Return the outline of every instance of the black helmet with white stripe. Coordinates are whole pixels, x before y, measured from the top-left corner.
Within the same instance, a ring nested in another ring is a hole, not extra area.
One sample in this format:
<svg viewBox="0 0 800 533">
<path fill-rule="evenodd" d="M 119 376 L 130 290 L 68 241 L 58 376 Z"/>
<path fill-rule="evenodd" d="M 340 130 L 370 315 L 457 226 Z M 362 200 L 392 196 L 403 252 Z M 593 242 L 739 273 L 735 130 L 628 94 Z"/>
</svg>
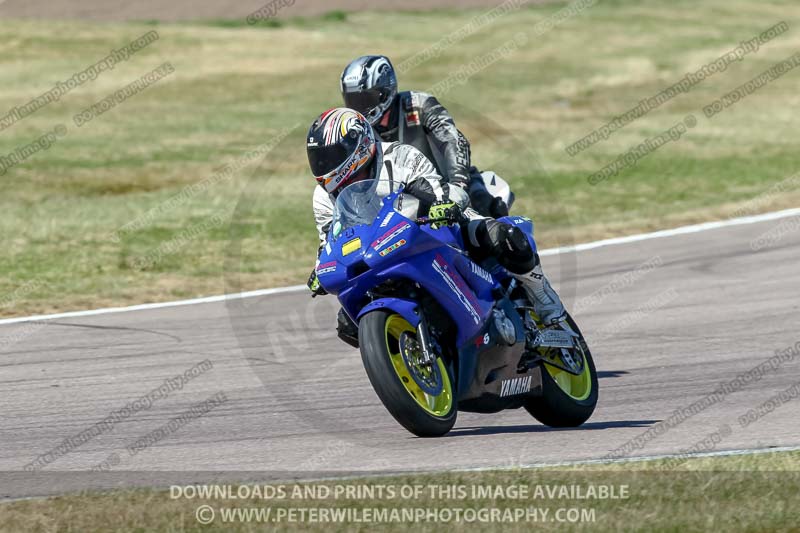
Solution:
<svg viewBox="0 0 800 533">
<path fill-rule="evenodd" d="M 341 77 L 341 89 L 345 106 L 362 113 L 373 126 L 377 123 L 392 104 L 398 89 L 395 71 L 388 57 L 377 55 L 370 55 L 357 58 L 350 62 L 344 70 Z"/>
</svg>

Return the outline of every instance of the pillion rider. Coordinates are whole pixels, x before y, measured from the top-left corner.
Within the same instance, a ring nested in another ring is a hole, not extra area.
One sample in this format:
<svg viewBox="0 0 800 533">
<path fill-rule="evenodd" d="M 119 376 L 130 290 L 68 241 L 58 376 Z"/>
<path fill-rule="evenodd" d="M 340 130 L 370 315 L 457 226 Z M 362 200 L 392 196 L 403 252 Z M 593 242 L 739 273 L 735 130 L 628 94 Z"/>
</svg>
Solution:
<svg viewBox="0 0 800 533">
<path fill-rule="evenodd" d="M 482 215 L 497 218 L 508 215 L 508 206 L 501 198 L 493 196 L 487 191 L 482 173 L 471 163 L 471 153 L 469 141 L 457 128 L 451 115 L 435 96 L 423 92 L 409 91 L 399 92 L 396 74 L 389 58 L 379 55 L 367 55 L 356 58 L 345 67 L 340 80 L 340 86 L 345 106 L 360 112 L 366 117 L 382 141 L 409 144 L 421 151 L 434 165 L 438 172 L 448 183 L 462 187 L 469 193 L 472 207 Z"/>
</svg>

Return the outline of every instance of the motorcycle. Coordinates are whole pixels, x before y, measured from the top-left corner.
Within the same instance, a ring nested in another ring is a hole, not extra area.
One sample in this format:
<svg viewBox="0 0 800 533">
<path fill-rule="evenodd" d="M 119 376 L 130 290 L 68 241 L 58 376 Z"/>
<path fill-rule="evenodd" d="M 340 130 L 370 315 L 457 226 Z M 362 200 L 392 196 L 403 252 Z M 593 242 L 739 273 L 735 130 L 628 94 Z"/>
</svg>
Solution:
<svg viewBox="0 0 800 533">
<path fill-rule="evenodd" d="M 366 180 L 349 185 L 337 197 L 327 243 L 321 252 L 316 271 L 320 283 L 330 294 L 336 294 L 344 310 L 357 324 L 362 361 L 373 388 L 388 411 L 406 429 L 419 437 L 444 436 L 454 426 L 458 411 L 491 413 L 523 407 L 537 420 L 550 427 L 577 427 L 592 415 L 598 399 L 597 374 L 588 345 L 572 317 L 553 327 L 541 323 L 522 287 L 493 257 L 478 264 L 466 254 L 461 230 L 449 220 L 418 217 L 419 201 L 405 192 L 402 184 L 386 180 Z M 499 219 L 519 227 L 535 246 L 532 221 L 519 215 Z"/>
</svg>

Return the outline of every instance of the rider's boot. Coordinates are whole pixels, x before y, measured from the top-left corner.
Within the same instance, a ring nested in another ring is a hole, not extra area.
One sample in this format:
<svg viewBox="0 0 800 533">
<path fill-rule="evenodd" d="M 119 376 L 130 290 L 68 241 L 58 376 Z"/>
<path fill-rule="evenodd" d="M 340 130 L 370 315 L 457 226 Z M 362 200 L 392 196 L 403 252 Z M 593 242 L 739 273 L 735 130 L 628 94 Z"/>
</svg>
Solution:
<svg viewBox="0 0 800 533">
<path fill-rule="evenodd" d="M 533 305 L 536 314 L 545 326 L 553 325 L 562 322 L 566 320 L 567 314 L 565 309 L 558 295 L 552 287 L 543 273 L 541 263 L 537 262 L 536 266 L 529 272 L 525 274 L 512 274 L 521 284 Z"/>
</svg>

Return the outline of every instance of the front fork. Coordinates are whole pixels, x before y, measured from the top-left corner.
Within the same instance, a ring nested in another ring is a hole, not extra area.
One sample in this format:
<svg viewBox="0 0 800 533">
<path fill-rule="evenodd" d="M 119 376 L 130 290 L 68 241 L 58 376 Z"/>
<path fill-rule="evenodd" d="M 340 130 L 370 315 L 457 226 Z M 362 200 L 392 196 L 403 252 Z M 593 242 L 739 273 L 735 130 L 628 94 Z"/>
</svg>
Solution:
<svg viewBox="0 0 800 533">
<path fill-rule="evenodd" d="M 421 361 L 423 364 L 432 366 L 435 362 L 436 356 L 432 349 L 430 339 L 430 333 L 427 326 L 427 322 L 423 312 L 421 310 L 419 314 L 420 319 L 416 328 L 417 338 L 419 342 L 421 354 Z"/>
</svg>

